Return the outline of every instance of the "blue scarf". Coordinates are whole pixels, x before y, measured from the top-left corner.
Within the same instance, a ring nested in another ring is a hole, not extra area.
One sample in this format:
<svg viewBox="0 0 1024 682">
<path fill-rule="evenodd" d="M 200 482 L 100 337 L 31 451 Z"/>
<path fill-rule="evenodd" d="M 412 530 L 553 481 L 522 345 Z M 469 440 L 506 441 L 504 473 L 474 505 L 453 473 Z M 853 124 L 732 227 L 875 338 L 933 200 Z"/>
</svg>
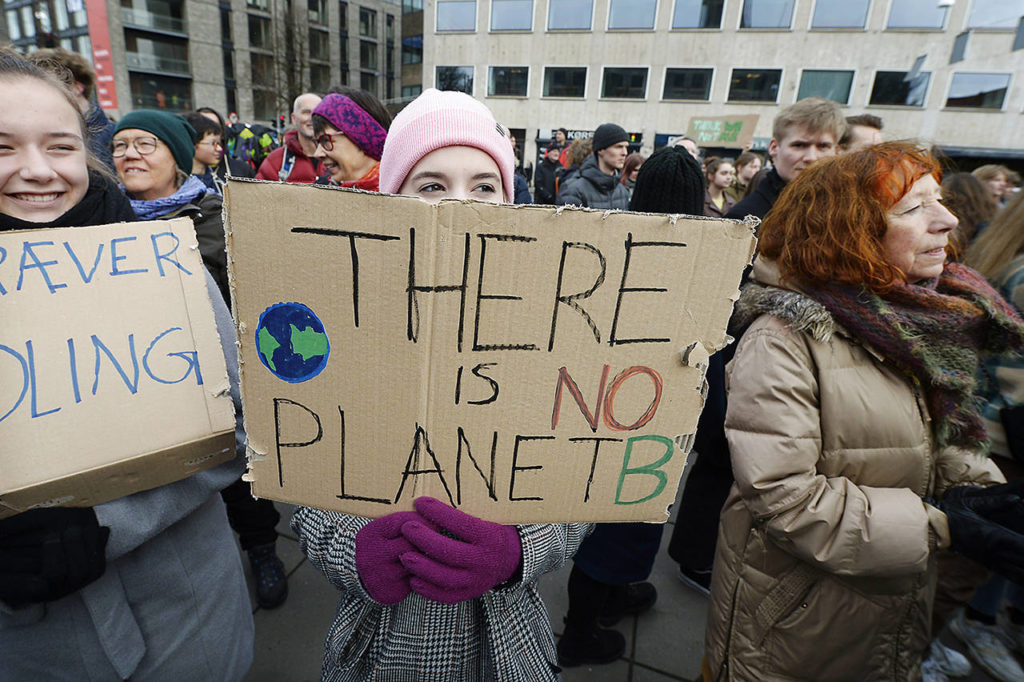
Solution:
<svg viewBox="0 0 1024 682">
<path fill-rule="evenodd" d="M 180 209 L 186 205 L 191 203 L 211 190 L 197 177 L 190 175 L 186 181 L 170 196 L 152 200 L 145 200 L 131 199 L 131 205 L 140 220 L 154 220 Z"/>
</svg>

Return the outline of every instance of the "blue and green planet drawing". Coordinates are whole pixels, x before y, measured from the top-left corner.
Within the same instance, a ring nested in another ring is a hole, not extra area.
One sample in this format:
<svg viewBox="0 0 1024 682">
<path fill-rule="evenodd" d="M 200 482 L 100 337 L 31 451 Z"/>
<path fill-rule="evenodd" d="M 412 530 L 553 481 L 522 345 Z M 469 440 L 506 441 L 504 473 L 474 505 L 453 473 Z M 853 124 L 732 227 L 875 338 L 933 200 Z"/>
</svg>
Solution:
<svg viewBox="0 0 1024 682">
<path fill-rule="evenodd" d="M 326 366 L 330 352 L 330 344 L 322 322 L 310 308 L 300 303 L 284 302 L 272 305 L 261 313 L 255 334 L 256 348 L 261 361 L 275 376 L 289 383 L 298 383 L 310 380 L 319 374 Z"/>
</svg>

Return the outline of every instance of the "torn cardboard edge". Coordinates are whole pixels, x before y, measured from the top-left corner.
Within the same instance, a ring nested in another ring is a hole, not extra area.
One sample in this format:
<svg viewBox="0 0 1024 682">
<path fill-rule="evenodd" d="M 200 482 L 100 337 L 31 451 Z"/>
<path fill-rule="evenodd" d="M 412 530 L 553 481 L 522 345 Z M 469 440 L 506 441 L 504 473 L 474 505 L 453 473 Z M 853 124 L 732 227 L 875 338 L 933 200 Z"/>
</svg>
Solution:
<svg viewBox="0 0 1024 682">
<path fill-rule="evenodd" d="M 122 461 L 85 470 L 73 476 L 40 483 L 4 493 L 0 498 L 0 519 L 31 509 L 56 506 L 85 507 L 94 506 L 132 494 L 156 488 L 182 479 L 209 468 L 231 460 L 235 457 L 235 432 L 230 431 L 156 451 L 144 453 Z"/>
<path fill-rule="evenodd" d="M 292 438 L 294 443 L 284 443 L 288 438 L 278 438 L 275 453 L 274 419 L 270 420 L 271 437 L 267 437 L 268 411 L 272 405 L 271 397 L 279 395 L 303 401 L 302 395 L 291 395 L 278 384 L 271 388 L 257 351 L 259 344 L 255 340 L 258 313 L 281 301 L 306 301 L 318 312 L 329 307 L 325 300 L 342 301 L 346 295 L 324 286 L 316 286 L 312 289 L 277 288 L 275 284 L 292 279 L 290 275 L 301 271 L 306 279 L 325 283 L 349 277 L 344 260 L 348 257 L 348 240 L 344 240 L 344 257 L 339 261 L 333 250 L 319 250 L 297 240 L 292 231 L 302 225 L 305 232 L 333 229 L 337 231 L 388 232 L 387 219 L 394 215 L 407 231 L 412 224 L 423 234 L 434 237 L 417 237 L 416 245 L 417 277 L 438 285 L 453 277 L 450 246 L 442 248 L 441 244 L 455 240 L 461 245 L 464 233 L 472 235 L 474 242 L 481 232 L 518 234 L 508 228 L 523 220 L 524 229 L 534 230 L 522 234 L 538 235 L 556 225 L 554 221 L 572 216 L 570 223 L 577 231 L 582 225 L 580 218 L 587 215 L 599 217 L 600 223 L 590 222 L 596 228 L 593 239 L 597 240 L 602 222 L 617 223 L 617 228 L 603 237 L 617 239 L 619 250 L 629 228 L 629 222 L 617 222 L 639 216 L 647 218 L 646 226 L 659 230 L 665 227 L 693 228 L 692 223 L 718 223 L 723 229 L 697 232 L 699 239 L 692 244 L 701 247 L 700 253 L 710 253 L 711 243 L 718 250 L 724 243 L 730 255 L 721 259 L 721 265 L 729 264 L 728 277 L 719 277 L 714 291 L 693 289 L 695 307 L 687 312 L 691 317 L 695 314 L 705 316 L 713 314 L 716 321 L 721 314 L 724 306 L 731 306 L 738 294 L 738 286 L 742 267 L 736 270 L 734 284 L 730 287 L 733 265 L 739 265 L 739 252 L 743 251 L 742 264 L 748 265 L 756 246 L 750 221 L 722 221 L 711 218 L 623 212 L 610 212 L 574 207 L 511 206 L 447 200 L 436 205 L 429 205 L 416 198 L 382 195 L 332 187 L 333 195 L 313 195 L 318 188 L 300 187 L 283 183 L 240 180 L 229 182 L 226 191 L 226 234 L 228 243 L 230 280 L 232 284 L 233 308 L 241 348 L 245 356 L 241 361 L 243 388 L 243 405 L 247 432 L 250 439 L 247 448 L 250 469 L 244 478 L 254 482 L 255 495 L 288 503 L 312 506 L 368 516 L 377 516 L 408 507 L 416 494 L 427 493 L 445 500 L 439 484 L 433 483 L 424 476 L 414 476 L 398 493 L 401 503 L 386 507 L 354 509 L 354 503 L 344 501 L 358 499 L 359 489 L 358 481 L 346 490 L 344 457 L 345 445 L 342 441 L 342 486 L 339 495 L 323 482 L 338 476 L 338 462 L 327 460 L 327 453 L 314 455 L 314 449 L 303 450 L 307 444 L 298 443 L 302 438 Z M 411 381 L 421 387 L 421 397 L 416 402 L 416 433 L 414 437 L 412 422 L 393 429 L 382 426 L 382 430 L 397 433 L 404 427 L 405 450 L 409 463 L 406 468 L 426 472 L 434 467 L 433 454 L 412 444 L 419 436 L 420 422 L 430 433 L 431 444 L 437 447 L 431 416 L 438 405 L 424 398 L 432 393 L 422 386 L 432 386 L 431 367 L 429 363 L 414 374 L 405 375 L 404 382 Z M 680 343 L 670 354 L 677 367 L 681 365 L 699 373 L 700 377 L 690 386 L 691 373 L 684 382 L 687 390 L 698 395 L 698 399 L 687 402 L 702 406 L 703 398 L 700 394 L 705 383 L 703 376 L 707 356 L 729 342 L 722 323 L 720 344 L 716 334 L 709 329 Z M 572 520 L 608 522 L 642 520 L 653 522 L 664 522 L 675 495 L 667 495 L 644 508 L 591 510 L 575 515 Z M 528 523 L 568 520 L 559 500 L 549 497 L 528 506 L 517 506 L 518 511 L 506 510 L 483 516 L 491 520 Z M 663 425 L 657 433 L 665 433 L 663 440 L 672 444 L 675 453 L 669 477 L 674 479 L 671 487 L 674 494 L 692 444 L 693 433 L 678 436 L 679 431 Z M 436 297 L 429 296 L 420 304 L 419 313 L 423 320 L 422 339 L 442 337 L 433 330 L 442 320 L 433 313 Z M 345 389 L 320 381 L 321 390 L 345 404 L 351 418 L 361 409 L 369 410 L 372 400 L 363 404 L 345 394 Z M 337 421 L 339 412 L 332 406 L 309 402 L 318 413 L 318 424 L 325 429 L 337 429 L 334 425 L 328 426 L 328 420 Z M 295 480 L 296 468 L 309 467 L 309 471 L 321 471 L 321 476 L 310 479 L 304 489 L 287 482 Z M 396 203 L 386 205 L 353 203 L 340 210 L 339 191 L 347 198 L 379 202 L 383 198 Z M 257 235 L 266 243 L 274 244 L 273 249 L 265 249 L 256 261 L 252 249 L 259 248 L 259 242 L 245 238 Z M 259 194 L 261 206 L 255 206 L 256 194 L 244 186 L 249 183 L 267 185 L 267 190 Z M 358 456 L 361 449 L 367 458 L 374 450 L 349 443 L 350 456 Z M 473 208 L 464 217 L 451 211 L 453 206 L 467 205 Z M 331 348 L 355 349 L 346 341 L 338 342 L 332 337 Z M 502 431 L 502 438 L 508 438 L 510 433 L 541 433 L 536 429 Z M 477 455 L 477 446 L 481 446 L 485 460 L 490 443 L 474 442 L 473 455 Z M 282 456 L 287 457 L 284 482 L 278 485 Z M 454 428 L 453 424 L 435 420 L 438 432 Z M 671 314 L 672 309 L 678 310 L 678 304 L 666 305 L 662 302 L 661 314 Z M 609 280 L 616 279 L 611 287 L 619 286 L 618 273 L 609 266 Z M 457 237 L 441 234 L 454 225 L 463 229 L 457 230 Z M 382 480 L 393 473 L 387 465 L 379 472 Z M 443 452 L 448 459 L 455 457 L 450 442 Z M 330 445 L 336 453 L 338 449 L 337 434 L 333 433 Z M 361 250 L 359 258 L 363 268 L 369 261 L 369 257 Z M 299 263 L 292 262 L 297 258 L 295 249 L 312 249 L 303 253 Z M 653 239 L 653 233 L 644 229 L 638 239 Z M 534 399 L 550 404 L 550 392 Z M 692 352 L 684 358 L 681 354 L 688 342 Z M 694 275 L 692 282 L 705 281 L 707 275 Z M 585 368 L 577 376 L 589 380 L 594 377 L 585 376 L 589 370 Z M 387 239 L 403 241 L 402 231 Z M 472 355 L 466 355 L 467 369 L 473 365 Z M 471 465 L 462 475 L 475 477 Z M 239 268 L 239 245 L 242 249 L 243 268 Z M 472 275 L 471 289 L 477 286 L 475 269 Z M 261 387 L 257 393 L 252 393 L 254 379 Z M 454 222 L 442 230 L 442 211 L 446 222 Z M 561 434 L 560 441 L 567 435 L 594 435 L 589 432 L 576 434 Z M 451 441 L 451 433 L 437 439 Z M 468 225 L 478 221 L 480 226 L 469 229 Z M 480 513 L 479 509 L 463 508 L 472 513 Z M 328 436 L 324 434 L 323 447 L 328 445 Z M 474 269 L 479 256 L 473 254 Z M 667 357 L 658 361 L 666 367 Z M 649 220 L 661 221 L 661 228 Z M 494 210 L 503 211 L 501 215 L 493 215 Z M 713 233 L 715 241 L 706 241 Z M 593 354 L 604 358 L 605 352 Z M 700 291 L 708 294 L 702 300 Z M 346 428 L 344 422 L 341 427 L 343 434 Z M 623 368 L 616 364 L 615 372 Z M 240 290 L 243 301 L 237 298 Z M 324 275 L 316 275 L 318 268 Z M 705 267 L 698 270 L 716 270 Z M 233 197 L 238 205 L 232 206 Z M 411 407 L 404 411 L 412 414 Z M 264 288 L 272 293 L 265 295 Z M 587 392 L 588 401 L 593 396 Z M 563 458 L 571 456 L 566 451 Z M 507 452 L 508 444 L 502 446 Z M 583 391 L 592 391 L 589 386 Z M 671 233 L 659 232 L 663 236 Z"/>
</svg>

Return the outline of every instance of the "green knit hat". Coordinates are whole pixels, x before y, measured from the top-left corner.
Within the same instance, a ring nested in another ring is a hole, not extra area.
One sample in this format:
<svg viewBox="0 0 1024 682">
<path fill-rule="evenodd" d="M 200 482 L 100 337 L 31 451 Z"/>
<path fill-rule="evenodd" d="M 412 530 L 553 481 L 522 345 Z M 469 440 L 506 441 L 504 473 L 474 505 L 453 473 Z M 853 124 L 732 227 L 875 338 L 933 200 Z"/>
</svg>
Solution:
<svg viewBox="0 0 1024 682">
<path fill-rule="evenodd" d="M 115 133 L 127 129 L 138 129 L 150 132 L 169 147 L 179 168 L 186 174 L 191 174 L 192 170 L 196 132 L 192 126 L 181 117 L 165 112 L 153 110 L 137 110 L 127 114 L 116 124 Z"/>
</svg>

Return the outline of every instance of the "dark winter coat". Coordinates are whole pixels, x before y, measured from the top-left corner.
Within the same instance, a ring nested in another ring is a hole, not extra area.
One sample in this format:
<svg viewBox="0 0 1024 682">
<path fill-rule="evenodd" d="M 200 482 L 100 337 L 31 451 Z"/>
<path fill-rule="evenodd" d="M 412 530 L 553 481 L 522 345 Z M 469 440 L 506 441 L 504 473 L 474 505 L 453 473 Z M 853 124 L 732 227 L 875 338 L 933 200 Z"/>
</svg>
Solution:
<svg viewBox="0 0 1024 682">
<path fill-rule="evenodd" d="M 580 169 L 579 175 L 572 183 L 560 190 L 556 201 L 558 205 L 574 205 L 598 209 L 611 209 L 628 210 L 630 197 L 628 188 L 621 184 L 619 173 L 610 175 L 601 171 L 598 166 L 596 156 L 591 156 L 584 163 Z"/>
<path fill-rule="evenodd" d="M 550 205 L 555 203 L 555 179 L 556 171 L 562 166 L 557 162 L 552 162 L 545 158 L 537 168 L 535 179 L 535 189 L 534 200 L 536 204 L 548 204 Z"/>
<path fill-rule="evenodd" d="M 786 183 L 778 174 L 776 169 L 772 168 L 752 193 L 737 203 L 724 216 L 731 219 L 742 219 L 748 215 L 753 215 L 759 218 L 763 219 L 774 204 Z"/>
</svg>

